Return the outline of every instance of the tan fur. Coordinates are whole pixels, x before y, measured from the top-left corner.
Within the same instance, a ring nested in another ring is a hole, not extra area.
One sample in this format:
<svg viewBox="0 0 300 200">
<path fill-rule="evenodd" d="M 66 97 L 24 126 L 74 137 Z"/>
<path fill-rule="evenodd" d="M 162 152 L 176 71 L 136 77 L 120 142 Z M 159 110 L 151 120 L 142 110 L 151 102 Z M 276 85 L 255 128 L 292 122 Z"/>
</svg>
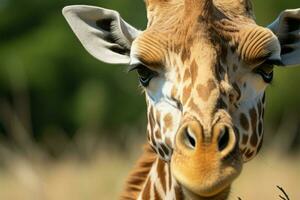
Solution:
<svg viewBox="0 0 300 200">
<path fill-rule="evenodd" d="M 136 200 L 141 191 L 146 180 L 150 170 L 157 157 L 156 153 L 153 151 L 149 144 L 144 145 L 144 152 L 142 156 L 140 158 L 132 171 L 129 176 L 126 182 L 126 185 L 122 194 L 120 200 Z"/>
</svg>

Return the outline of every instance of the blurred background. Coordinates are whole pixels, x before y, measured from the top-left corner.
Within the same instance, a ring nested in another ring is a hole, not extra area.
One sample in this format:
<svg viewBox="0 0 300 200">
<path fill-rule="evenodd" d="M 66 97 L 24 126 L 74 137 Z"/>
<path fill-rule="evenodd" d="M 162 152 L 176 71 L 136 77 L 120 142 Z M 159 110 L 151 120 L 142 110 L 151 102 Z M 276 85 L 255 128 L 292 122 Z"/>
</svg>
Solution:
<svg viewBox="0 0 300 200">
<path fill-rule="evenodd" d="M 143 0 L 126 1 L 116 0 L 0 0 L 0 200 L 73 200 L 116 199 L 123 186 L 125 178 L 137 157 L 141 154 L 141 146 L 146 140 L 146 106 L 135 73 L 126 73 L 126 67 L 106 65 L 97 61 L 85 51 L 77 40 L 62 16 L 61 10 L 64 6 L 74 4 L 88 4 L 118 10 L 124 19 L 142 31 L 146 24 L 146 15 Z M 280 192 L 276 189 L 276 185 L 282 186 L 290 196 L 291 200 L 300 200 L 299 182 L 300 178 L 300 93 L 299 89 L 300 79 L 300 67 L 289 69 L 276 69 L 275 80 L 268 90 L 267 95 L 266 135 L 262 153 L 254 160 L 245 166 L 243 173 L 234 186 L 230 199 L 237 199 L 238 196 L 244 199 L 279 199 Z M 258 24 L 266 25 L 273 21 L 283 9 L 300 7 L 299 0 L 275 1 L 271 0 L 253 1 Z"/>
</svg>

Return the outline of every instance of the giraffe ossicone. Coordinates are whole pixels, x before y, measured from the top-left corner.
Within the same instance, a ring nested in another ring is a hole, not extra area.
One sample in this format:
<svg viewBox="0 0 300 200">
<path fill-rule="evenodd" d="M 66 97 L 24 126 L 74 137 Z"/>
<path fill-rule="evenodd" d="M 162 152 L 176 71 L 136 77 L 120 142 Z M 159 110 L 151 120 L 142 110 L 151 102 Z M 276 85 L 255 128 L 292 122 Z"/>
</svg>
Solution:
<svg viewBox="0 0 300 200">
<path fill-rule="evenodd" d="M 134 172 L 129 179 L 127 187 L 122 199 L 174 199 L 179 200 L 188 199 L 223 200 L 227 199 L 231 185 L 241 172 L 243 164 L 255 157 L 263 143 L 263 122 L 265 106 L 265 89 L 272 80 L 274 66 L 290 66 L 300 64 L 300 9 L 286 10 L 267 28 L 259 26 L 255 22 L 250 0 L 213 0 L 146 0 L 148 24 L 146 30 L 140 31 L 124 21 L 116 11 L 97 7 L 80 5 L 68 6 L 63 9 L 63 14 L 74 32 L 88 52 L 101 61 L 113 64 L 129 64 L 131 70 L 136 70 L 141 84 L 145 91 L 148 118 L 147 133 L 149 146 L 145 153 Z"/>
</svg>

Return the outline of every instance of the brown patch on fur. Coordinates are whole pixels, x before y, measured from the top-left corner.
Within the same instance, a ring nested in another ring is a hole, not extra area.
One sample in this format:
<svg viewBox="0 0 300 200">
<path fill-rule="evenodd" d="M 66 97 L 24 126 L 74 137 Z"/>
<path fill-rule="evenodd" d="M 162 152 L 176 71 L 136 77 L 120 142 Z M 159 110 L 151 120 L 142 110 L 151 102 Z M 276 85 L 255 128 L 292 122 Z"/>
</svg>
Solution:
<svg viewBox="0 0 300 200">
<path fill-rule="evenodd" d="M 161 182 L 162 188 L 165 193 L 166 191 L 166 179 L 165 166 L 165 162 L 159 159 L 157 165 L 157 174 Z"/>
<path fill-rule="evenodd" d="M 161 146 L 162 149 L 165 154 L 165 155 L 169 156 L 170 154 L 170 153 L 169 149 L 165 146 L 166 145 L 162 143 Z"/>
<path fill-rule="evenodd" d="M 244 134 L 243 133 L 242 144 L 245 145 L 248 143 L 248 135 Z"/>
<path fill-rule="evenodd" d="M 209 98 L 212 91 L 213 90 L 216 88 L 216 84 L 215 84 L 214 80 L 211 79 L 207 81 L 207 85 L 205 86 L 201 84 L 200 83 L 197 87 L 197 90 L 199 97 L 205 101 L 207 101 Z"/>
<path fill-rule="evenodd" d="M 159 130 L 156 130 L 155 132 L 155 136 L 157 139 L 161 139 L 161 134 Z"/>
<path fill-rule="evenodd" d="M 244 130 L 248 131 L 249 129 L 249 122 L 247 116 L 243 113 L 241 113 L 240 116 L 240 123 Z"/>
<path fill-rule="evenodd" d="M 238 85 L 236 84 L 238 83 L 233 83 L 233 87 L 236 91 L 238 95 L 236 98 L 236 102 L 237 101 L 241 98 L 241 91 Z"/>
<path fill-rule="evenodd" d="M 186 67 L 184 74 L 183 80 L 184 82 L 187 81 L 190 77 L 190 70 L 187 68 Z"/>
<path fill-rule="evenodd" d="M 168 190 L 170 190 L 172 186 L 172 177 L 170 169 L 170 165 L 167 165 L 168 180 L 168 185 L 167 186 Z"/>
<path fill-rule="evenodd" d="M 249 159 L 253 157 L 252 156 L 254 155 L 254 152 L 250 150 L 247 150 L 245 154 L 244 154 L 248 160 Z"/>
<path fill-rule="evenodd" d="M 253 147 L 256 147 L 257 145 L 258 140 L 257 131 L 257 113 L 255 108 L 252 108 L 250 111 L 251 122 L 252 128 L 252 133 L 250 143 Z"/>
<path fill-rule="evenodd" d="M 227 105 L 221 97 L 220 97 L 217 102 L 217 108 L 220 109 L 226 109 L 229 107 Z"/>
<path fill-rule="evenodd" d="M 149 200 L 150 198 L 151 192 L 150 194 L 151 186 L 151 182 L 150 177 L 148 177 L 145 187 L 142 194 L 142 199 L 145 200 Z"/>
<path fill-rule="evenodd" d="M 170 148 L 172 147 L 172 143 L 169 137 L 166 137 L 165 141 L 166 145 Z"/>
<path fill-rule="evenodd" d="M 195 60 L 194 59 L 190 66 L 191 81 L 193 85 L 193 82 L 194 84 L 197 76 L 197 70 L 198 66 Z"/>
<path fill-rule="evenodd" d="M 186 104 L 187 100 L 190 98 L 191 92 L 191 87 L 185 87 L 183 91 L 182 99 L 182 103 L 185 104 Z"/>
<path fill-rule="evenodd" d="M 165 158 L 166 155 L 165 154 L 162 148 L 160 146 L 158 149 L 158 154 L 159 154 L 161 158 Z"/>
<path fill-rule="evenodd" d="M 176 186 L 175 189 L 175 195 L 176 199 L 181 200 L 179 199 L 183 199 L 183 194 L 182 189 L 178 186 Z"/>
<path fill-rule="evenodd" d="M 159 194 L 155 186 L 154 188 L 154 199 L 157 200 L 162 200 L 162 199 Z"/>
<path fill-rule="evenodd" d="M 198 106 L 195 104 L 193 100 L 191 100 L 188 105 L 188 107 L 199 115 L 202 116 L 202 113 Z"/>
<path fill-rule="evenodd" d="M 140 158 L 132 171 L 127 179 L 126 183 L 125 188 L 121 196 L 120 200 L 135 200 L 139 197 L 138 196 L 142 190 L 149 173 L 153 164 L 157 158 L 157 156 L 150 146 L 149 144 L 146 144 L 144 148 L 144 152 L 143 154 Z M 145 190 L 150 190 L 150 182 L 148 179 L 146 187 L 145 185 Z M 150 197 L 144 196 L 145 195 L 146 195 L 144 192 L 143 198 L 144 199 L 150 199 Z"/>
<path fill-rule="evenodd" d="M 189 48 L 183 48 L 181 55 L 181 59 L 183 63 L 188 59 L 190 58 L 191 54 L 191 52 Z"/>
<path fill-rule="evenodd" d="M 171 129 L 172 128 L 173 120 L 172 116 L 169 112 L 166 116 L 165 114 L 163 121 L 164 119 L 164 125 L 167 130 Z"/>
<path fill-rule="evenodd" d="M 258 126 L 258 133 L 260 137 L 263 133 L 263 124 L 262 120 L 260 120 Z"/>
</svg>

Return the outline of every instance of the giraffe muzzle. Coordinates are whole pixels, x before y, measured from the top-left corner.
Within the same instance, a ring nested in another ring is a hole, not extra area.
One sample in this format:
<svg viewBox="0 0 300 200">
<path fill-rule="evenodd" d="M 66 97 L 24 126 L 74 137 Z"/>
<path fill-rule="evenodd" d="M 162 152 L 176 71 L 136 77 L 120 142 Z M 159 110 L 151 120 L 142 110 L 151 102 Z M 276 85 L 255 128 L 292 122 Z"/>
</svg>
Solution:
<svg viewBox="0 0 300 200">
<path fill-rule="evenodd" d="M 205 133 L 200 123 L 196 121 L 191 121 L 184 124 L 178 132 L 176 138 L 176 145 L 180 152 L 181 151 L 196 152 L 198 148 L 203 149 L 208 149 L 215 148 L 216 153 L 219 153 L 221 158 L 225 158 L 234 151 L 237 145 L 237 139 L 232 127 L 229 125 L 221 123 L 216 124 L 212 129 L 211 133 Z"/>
<path fill-rule="evenodd" d="M 187 122 L 181 127 L 177 133 L 175 141 L 175 147 L 171 162 L 171 169 L 173 170 L 175 177 L 188 191 L 204 197 L 211 197 L 217 195 L 221 192 L 228 189 L 233 181 L 239 174 L 241 170 L 241 160 L 239 154 L 237 142 L 238 140 L 232 126 L 225 123 L 217 123 L 212 127 L 210 132 L 204 131 L 201 124 L 197 121 L 192 120 L 192 121 Z"/>
</svg>

